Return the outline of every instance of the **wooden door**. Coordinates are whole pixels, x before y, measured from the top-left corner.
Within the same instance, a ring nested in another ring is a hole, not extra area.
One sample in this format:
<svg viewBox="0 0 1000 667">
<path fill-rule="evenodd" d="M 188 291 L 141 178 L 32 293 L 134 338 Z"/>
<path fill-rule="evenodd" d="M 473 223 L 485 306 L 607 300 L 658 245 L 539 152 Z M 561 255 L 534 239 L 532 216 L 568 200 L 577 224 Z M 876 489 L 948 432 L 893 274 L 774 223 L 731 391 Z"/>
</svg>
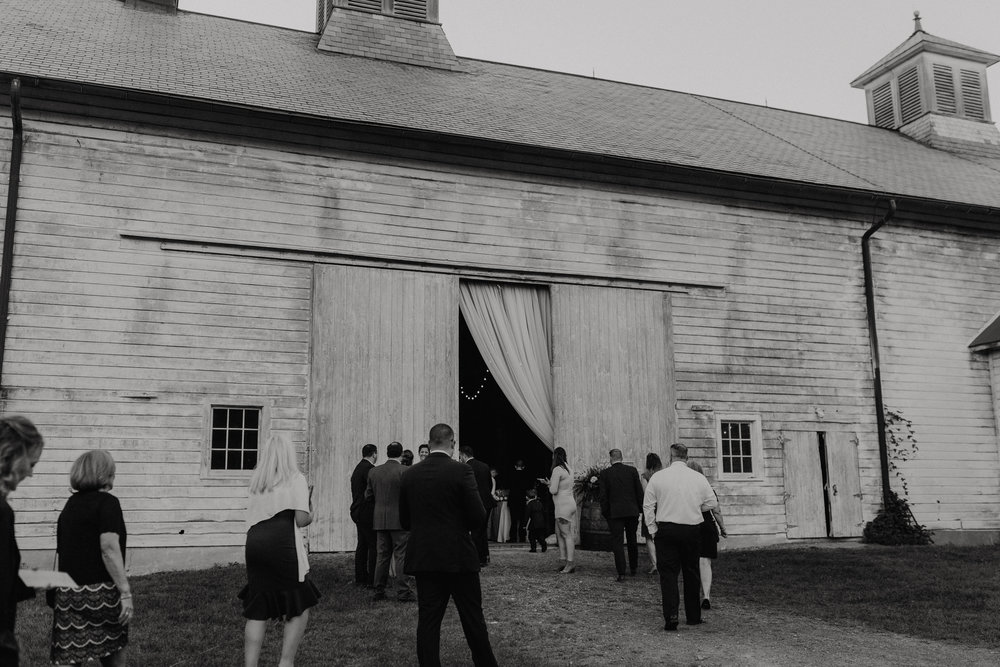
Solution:
<svg viewBox="0 0 1000 667">
<path fill-rule="evenodd" d="M 827 531 L 822 468 L 817 432 L 793 432 L 784 443 L 784 467 L 785 489 L 786 529 L 788 538 L 802 538 L 827 537 Z"/>
<path fill-rule="evenodd" d="M 670 297 L 662 292 L 562 285 L 552 287 L 553 365 L 556 444 L 565 448 L 575 470 L 590 464 L 607 462 L 609 448 L 621 448 L 626 460 L 643 463 L 647 452 L 656 451 L 663 455 L 676 437 L 675 403 L 670 332 Z"/>
<path fill-rule="evenodd" d="M 456 277 L 404 271 L 323 265 L 314 270 L 310 420 L 310 436 L 313 454 L 311 473 L 315 519 L 309 530 L 312 551 L 352 550 L 356 546 L 356 531 L 348 513 L 351 500 L 349 480 L 365 443 L 377 444 L 380 460 L 384 460 L 386 444 L 396 439 L 412 450 L 427 439 L 429 428 L 439 422 L 458 425 L 458 281 Z"/>
<path fill-rule="evenodd" d="M 853 434 L 840 432 L 829 432 L 826 436 L 826 449 L 828 480 L 828 496 L 830 504 L 830 537 L 856 537 L 863 534 L 862 498 L 856 439 Z"/>
</svg>

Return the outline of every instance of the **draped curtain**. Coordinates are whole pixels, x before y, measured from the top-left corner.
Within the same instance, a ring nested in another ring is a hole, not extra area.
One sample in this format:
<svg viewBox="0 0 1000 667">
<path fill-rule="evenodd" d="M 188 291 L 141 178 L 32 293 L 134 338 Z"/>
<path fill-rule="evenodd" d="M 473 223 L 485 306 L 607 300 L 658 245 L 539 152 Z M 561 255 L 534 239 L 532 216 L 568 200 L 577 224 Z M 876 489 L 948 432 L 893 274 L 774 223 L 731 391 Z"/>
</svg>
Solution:
<svg viewBox="0 0 1000 667">
<path fill-rule="evenodd" d="M 551 450 L 554 446 L 554 410 L 551 359 L 551 315 L 550 296 L 547 289 L 494 283 L 462 282 L 460 286 L 460 309 L 481 354 L 496 382 L 519 415 L 540 440 Z"/>
</svg>

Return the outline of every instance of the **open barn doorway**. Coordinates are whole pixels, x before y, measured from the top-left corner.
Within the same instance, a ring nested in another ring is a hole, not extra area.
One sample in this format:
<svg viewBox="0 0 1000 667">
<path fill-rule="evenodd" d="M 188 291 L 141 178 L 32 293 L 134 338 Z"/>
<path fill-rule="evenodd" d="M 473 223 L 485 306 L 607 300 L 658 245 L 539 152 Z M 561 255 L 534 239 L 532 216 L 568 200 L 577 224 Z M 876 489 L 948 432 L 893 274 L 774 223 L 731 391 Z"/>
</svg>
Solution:
<svg viewBox="0 0 1000 667">
<path fill-rule="evenodd" d="M 460 392 L 459 401 L 459 444 L 472 446 L 476 457 L 498 469 L 499 476 L 499 488 L 506 488 L 518 460 L 522 460 L 532 478 L 549 476 L 551 453 L 520 417 L 493 378 L 476 344 L 464 318 L 459 316 L 459 376 Z"/>
</svg>

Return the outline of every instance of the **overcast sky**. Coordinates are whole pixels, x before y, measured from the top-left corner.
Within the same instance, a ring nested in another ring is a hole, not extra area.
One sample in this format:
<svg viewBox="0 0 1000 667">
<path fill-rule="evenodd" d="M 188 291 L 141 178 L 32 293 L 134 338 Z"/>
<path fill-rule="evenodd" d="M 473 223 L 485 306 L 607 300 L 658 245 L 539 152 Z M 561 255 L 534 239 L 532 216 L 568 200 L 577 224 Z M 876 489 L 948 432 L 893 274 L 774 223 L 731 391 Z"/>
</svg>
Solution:
<svg viewBox="0 0 1000 667">
<path fill-rule="evenodd" d="M 440 0 L 440 20 L 457 55 L 640 84 L 867 123 L 863 92 L 850 88 L 849 82 L 913 33 L 913 10 L 920 10 L 926 32 L 993 53 L 1000 53 L 1000 0 Z M 180 8 L 314 32 L 315 0 L 180 0 Z M 1000 66 L 990 68 L 991 109 L 995 119 L 1000 118 Z"/>
</svg>

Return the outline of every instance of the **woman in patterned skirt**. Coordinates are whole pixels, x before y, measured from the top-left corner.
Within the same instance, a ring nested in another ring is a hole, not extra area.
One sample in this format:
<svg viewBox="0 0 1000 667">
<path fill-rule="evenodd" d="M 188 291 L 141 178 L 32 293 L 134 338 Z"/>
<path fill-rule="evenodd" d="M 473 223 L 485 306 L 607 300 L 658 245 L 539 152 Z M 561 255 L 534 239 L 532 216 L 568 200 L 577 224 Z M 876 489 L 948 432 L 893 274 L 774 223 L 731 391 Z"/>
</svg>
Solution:
<svg viewBox="0 0 1000 667">
<path fill-rule="evenodd" d="M 110 454 L 102 449 L 84 453 L 73 464 L 70 471 L 70 485 L 74 492 L 59 515 L 57 527 L 57 553 L 59 569 L 69 574 L 77 584 L 77 588 L 56 588 L 53 595 L 54 610 L 51 655 L 52 662 L 61 665 L 78 665 L 94 658 L 106 667 L 125 665 L 125 647 L 128 642 L 128 625 L 134 613 L 131 591 L 125 574 L 126 530 L 120 503 L 110 492 L 114 485 L 115 464 Z"/>
<path fill-rule="evenodd" d="M 245 554 L 248 583 L 239 595 L 244 605 L 244 615 L 247 619 L 245 630 L 245 663 L 247 667 L 257 667 L 268 619 L 282 618 L 284 622 L 282 651 L 279 666 L 291 667 L 307 625 L 310 608 L 318 602 L 319 592 L 307 576 L 309 568 L 301 529 L 311 523 L 310 492 L 305 478 L 298 468 L 295 451 L 290 440 L 273 435 L 266 444 L 250 480 Z"/>
</svg>

